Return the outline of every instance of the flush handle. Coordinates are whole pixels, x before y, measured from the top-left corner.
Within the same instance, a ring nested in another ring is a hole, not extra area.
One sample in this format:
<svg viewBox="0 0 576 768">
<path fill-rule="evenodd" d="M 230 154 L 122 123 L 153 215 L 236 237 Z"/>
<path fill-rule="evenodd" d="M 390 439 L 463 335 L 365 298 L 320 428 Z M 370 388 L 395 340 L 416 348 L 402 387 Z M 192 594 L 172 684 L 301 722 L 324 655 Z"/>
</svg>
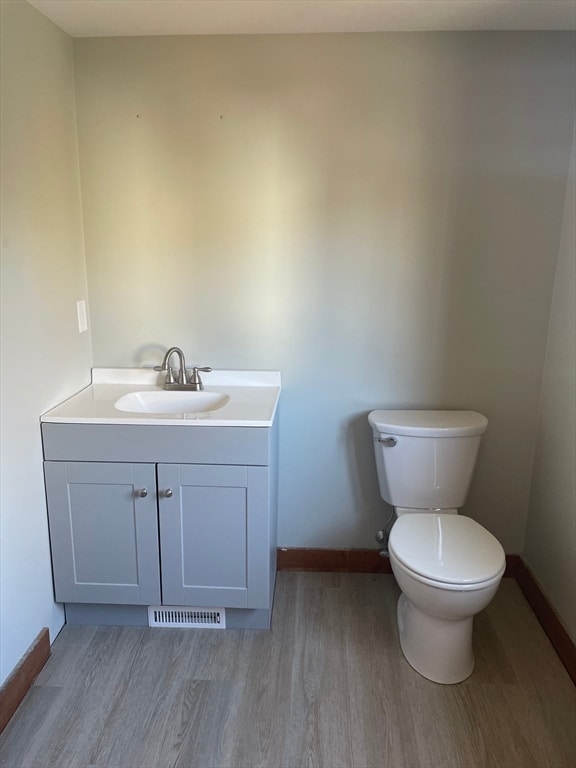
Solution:
<svg viewBox="0 0 576 768">
<path fill-rule="evenodd" d="M 398 440 L 394 437 L 387 437 L 385 438 L 378 438 L 377 441 L 386 447 L 392 447 L 396 446 Z"/>
</svg>

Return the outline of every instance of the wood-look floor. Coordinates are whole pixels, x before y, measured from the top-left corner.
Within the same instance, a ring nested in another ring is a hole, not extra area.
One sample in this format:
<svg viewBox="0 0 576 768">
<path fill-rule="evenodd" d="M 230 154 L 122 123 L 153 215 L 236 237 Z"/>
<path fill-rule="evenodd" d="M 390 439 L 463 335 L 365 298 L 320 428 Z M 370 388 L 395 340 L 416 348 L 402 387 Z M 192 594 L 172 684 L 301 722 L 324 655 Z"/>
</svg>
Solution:
<svg viewBox="0 0 576 768">
<path fill-rule="evenodd" d="M 230 767 L 303 768 L 573 768 L 576 763 L 576 691 L 513 579 L 504 580 L 495 601 L 475 621 L 476 668 L 471 678 L 457 686 L 439 686 L 420 677 L 403 659 L 396 635 L 395 608 L 398 591 L 392 576 L 363 574 L 279 573 L 272 631 L 194 630 L 66 626 L 54 644 L 52 656 L 0 739 L 1 767 L 108 768 Z"/>
</svg>

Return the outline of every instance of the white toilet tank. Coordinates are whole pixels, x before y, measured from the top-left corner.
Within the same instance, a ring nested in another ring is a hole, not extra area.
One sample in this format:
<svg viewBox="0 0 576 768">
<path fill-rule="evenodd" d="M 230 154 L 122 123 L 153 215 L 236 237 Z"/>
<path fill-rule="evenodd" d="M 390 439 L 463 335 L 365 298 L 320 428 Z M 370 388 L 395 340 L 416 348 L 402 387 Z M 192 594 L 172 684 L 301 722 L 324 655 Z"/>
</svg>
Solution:
<svg viewBox="0 0 576 768">
<path fill-rule="evenodd" d="M 455 510 L 464 504 L 472 478 L 481 438 L 488 424 L 486 417 L 476 412 L 470 411 L 380 410 L 369 413 L 369 422 L 373 431 L 378 476 L 381 496 L 387 502 L 397 508 L 420 510 L 438 509 Z"/>
</svg>

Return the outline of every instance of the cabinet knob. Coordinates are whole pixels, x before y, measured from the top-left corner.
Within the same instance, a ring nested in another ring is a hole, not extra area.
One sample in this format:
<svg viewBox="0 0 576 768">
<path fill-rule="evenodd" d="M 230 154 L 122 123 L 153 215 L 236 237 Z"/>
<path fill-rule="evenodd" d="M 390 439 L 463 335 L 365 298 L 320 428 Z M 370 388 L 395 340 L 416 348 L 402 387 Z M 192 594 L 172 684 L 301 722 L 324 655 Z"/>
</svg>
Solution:
<svg viewBox="0 0 576 768">
<path fill-rule="evenodd" d="M 148 494 L 148 492 L 146 488 L 141 488 L 136 491 L 136 496 L 140 498 L 146 498 Z"/>
<path fill-rule="evenodd" d="M 171 498 L 173 495 L 173 490 L 170 488 L 166 488 L 162 493 L 162 495 L 166 498 Z"/>
</svg>

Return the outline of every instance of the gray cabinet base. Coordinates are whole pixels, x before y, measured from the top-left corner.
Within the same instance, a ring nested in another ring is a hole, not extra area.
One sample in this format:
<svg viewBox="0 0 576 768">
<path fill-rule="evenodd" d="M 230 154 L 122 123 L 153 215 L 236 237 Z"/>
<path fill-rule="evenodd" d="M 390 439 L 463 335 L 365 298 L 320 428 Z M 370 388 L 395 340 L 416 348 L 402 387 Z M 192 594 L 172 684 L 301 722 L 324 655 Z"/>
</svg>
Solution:
<svg viewBox="0 0 576 768">
<path fill-rule="evenodd" d="M 129 605 L 65 603 L 66 620 L 68 624 L 135 626 L 148 626 L 148 606 Z M 270 629 L 272 609 L 244 609 L 226 608 L 226 629 Z"/>
</svg>

